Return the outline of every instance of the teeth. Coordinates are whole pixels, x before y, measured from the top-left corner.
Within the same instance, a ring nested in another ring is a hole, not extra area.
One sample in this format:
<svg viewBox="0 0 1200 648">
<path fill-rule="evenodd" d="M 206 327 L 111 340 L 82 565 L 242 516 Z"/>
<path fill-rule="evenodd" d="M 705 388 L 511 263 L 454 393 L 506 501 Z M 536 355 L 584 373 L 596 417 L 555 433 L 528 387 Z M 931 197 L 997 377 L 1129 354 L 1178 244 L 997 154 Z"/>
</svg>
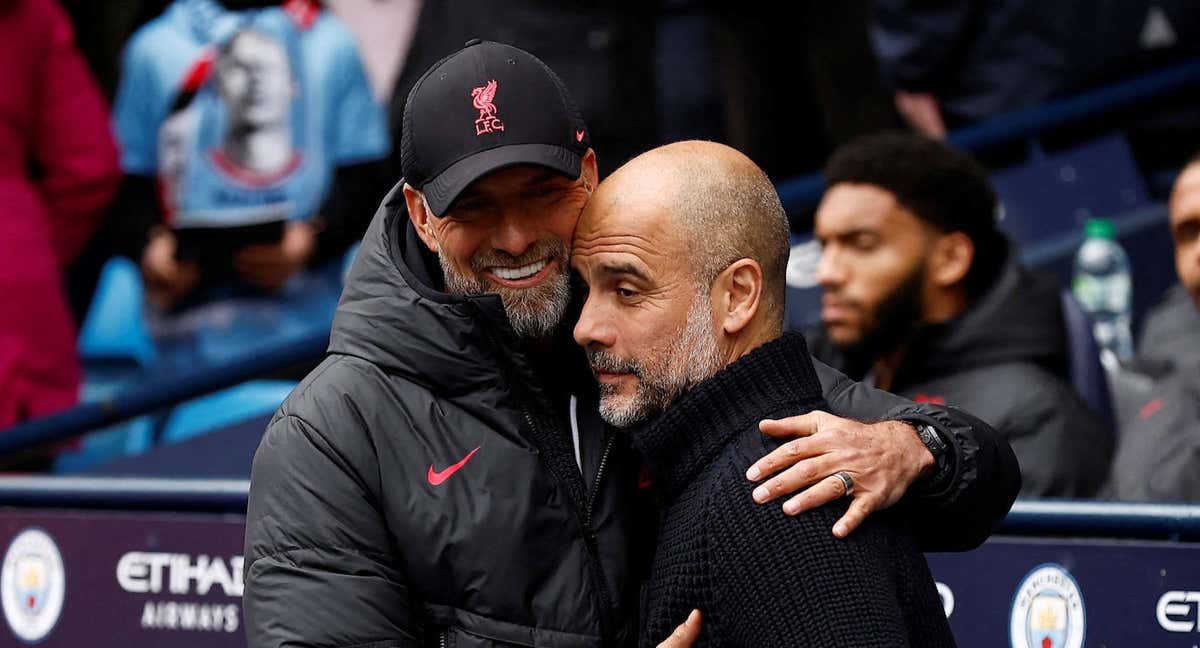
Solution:
<svg viewBox="0 0 1200 648">
<path fill-rule="evenodd" d="M 541 271 L 546 265 L 548 260 L 545 259 L 523 266 L 516 268 L 509 268 L 495 267 L 490 270 L 498 277 L 507 280 L 514 281 L 524 279 L 534 275 Z"/>
</svg>

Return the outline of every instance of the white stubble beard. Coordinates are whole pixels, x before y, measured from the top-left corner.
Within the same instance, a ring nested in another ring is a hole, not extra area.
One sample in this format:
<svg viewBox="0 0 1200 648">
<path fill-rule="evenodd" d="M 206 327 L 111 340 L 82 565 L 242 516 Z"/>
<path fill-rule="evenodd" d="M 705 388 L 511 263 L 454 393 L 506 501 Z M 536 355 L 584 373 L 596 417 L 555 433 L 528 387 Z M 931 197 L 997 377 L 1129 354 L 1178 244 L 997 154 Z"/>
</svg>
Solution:
<svg viewBox="0 0 1200 648">
<path fill-rule="evenodd" d="M 724 360 L 713 328 L 711 302 L 707 288 L 699 288 L 689 308 L 685 325 L 654 367 L 639 366 L 638 384 L 633 395 L 623 398 L 616 390 L 616 386 L 600 384 L 600 415 L 608 424 L 621 428 L 630 427 L 662 412 L 688 389 L 704 381 L 724 367 Z"/>
</svg>

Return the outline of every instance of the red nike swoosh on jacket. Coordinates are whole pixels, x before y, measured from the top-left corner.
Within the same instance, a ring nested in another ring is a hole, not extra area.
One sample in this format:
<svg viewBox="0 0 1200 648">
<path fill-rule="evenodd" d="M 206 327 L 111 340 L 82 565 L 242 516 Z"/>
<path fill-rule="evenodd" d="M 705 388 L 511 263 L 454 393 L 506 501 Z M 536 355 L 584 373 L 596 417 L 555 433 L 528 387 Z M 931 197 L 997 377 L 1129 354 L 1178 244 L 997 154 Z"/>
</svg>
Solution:
<svg viewBox="0 0 1200 648">
<path fill-rule="evenodd" d="M 429 483 L 434 486 L 438 486 L 447 480 L 452 475 L 464 466 L 481 447 L 477 447 L 465 456 L 463 459 L 441 471 L 436 471 L 431 463 L 428 471 L 427 478 Z"/>
</svg>

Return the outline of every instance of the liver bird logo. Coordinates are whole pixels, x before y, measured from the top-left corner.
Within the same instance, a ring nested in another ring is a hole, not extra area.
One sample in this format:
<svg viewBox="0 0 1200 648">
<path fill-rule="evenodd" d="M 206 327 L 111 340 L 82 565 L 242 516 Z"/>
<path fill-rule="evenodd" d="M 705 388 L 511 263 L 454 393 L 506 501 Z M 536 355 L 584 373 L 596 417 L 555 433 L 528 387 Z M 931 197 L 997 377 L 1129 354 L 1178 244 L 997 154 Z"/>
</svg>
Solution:
<svg viewBox="0 0 1200 648">
<path fill-rule="evenodd" d="M 477 136 L 504 130 L 504 124 L 496 115 L 497 110 L 494 101 L 498 88 L 497 80 L 493 79 L 483 86 L 474 88 L 471 93 L 473 106 L 479 111 L 479 117 L 475 122 Z"/>
<path fill-rule="evenodd" d="M 494 102 L 498 87 L 497 81 L 493 79 L 489 81 L 485 86 L 474 88 L 471 93 L 473 100 L 473 106 L 480 111 L 480 119 L 489 119 L 494 117 L 497 109 Z"/>
</svg>

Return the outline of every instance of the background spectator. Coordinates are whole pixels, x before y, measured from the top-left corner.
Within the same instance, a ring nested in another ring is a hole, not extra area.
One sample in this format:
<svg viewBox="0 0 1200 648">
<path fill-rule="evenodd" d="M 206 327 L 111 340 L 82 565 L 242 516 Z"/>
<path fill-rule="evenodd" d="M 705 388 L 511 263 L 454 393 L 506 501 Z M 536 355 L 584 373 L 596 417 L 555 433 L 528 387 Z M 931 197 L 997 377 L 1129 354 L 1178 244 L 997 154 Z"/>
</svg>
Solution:
<svg viewBox="0 0 1200 648">
<path fill-rule="evenodd" d="M 896 107 L 908 123 L 921 133 L 940 138 L 950 128 L 1037 104 L 1049 98 L 1122 77 L 1179 55 L 1181 50 L 1195 48 L 1184 39 L 1195 28 L 1196 20 L 1181 1 L 1163 0 L 949 0 L 933 3 L 916 0 L 877 0 L 872 37 L 886 80 L 895 92 Z"/>
<path fill-rule="evenodd" d="M 237 276 L 260 288 L 274 291 L 305 265 L 338 253 L 358 237 L 385 184 L 381 161 L 391 149 L 381 108 L 373 99 L 350 32 L 312 0 L 290 0 L 282 4 L 257 0 L 177 0 L 160 16 L 138 31 L 126 47 L 115 116 L 126 178 L 118 204 L 131 221 L 122 224 L 118 236 L 132 257 L 141 259 L 148 287 L 163 305 L 173 304 L 196 288 L 207 273 L 209 279 L 225 279 L 227 264 Z"/>
<path fill-rule="evenodd" d="M 1151 372 L 1160 378 L 1122 433 L 1112 472 L 1110 495 L 1126 500 L 1200 500 L 1200 309 L 1200 159 L 1194 159 L 1178 178 L 1170 200 L 1170 227 L 1175 246 L 1175 264 L 1181 283 L 1170 292 L 1164 305 L 1152 312 L 1145 327 L 1137 367 Z"/>
<path fill-rule="evenodd" d="M 902 118 L 917 132 L 940 138 L 949 130 L 1142 73 L 1196 55 L 1200 21 L 1189 0 L 942 0 L 934 3 L 917 0 L 876 0 L 872 39 L 886 81 Z M 1182 165 L 1200 133 L 1200 122 L 1193 109 L 1200 96 L 1193 88 L 1161 97 L 1153 107 L 1093 116 L 1043 137 L 1050 146 L 1070 146 L 1118 128 L 1125 130 L 1145 172 L 1152 173 Z M 1020 159 L 1027 151 L 1017 144 L 976 152 L 993 165 L 1004 165 Z"/>
<path fill-rule="evenodd" d="M 938 142 L 917 135 L 885 134 L 860 138 L 836 152 L 825 170 L 829 187 L 816 213 L 815 235 L 824 247 L 816 276 L 823 291 L 822 328 L 810 334 L 814 354 L 850 375 L 914 400 L 958 406 L 984 419 L 1008 438 L 1021 464 L 1023 496 L 1089 496 L 1103 483 L 1112 451 L 1112 438 L 1067 383 L 1065 332 L 1058 282 L 1023 269 L 995 224 L 996 198 L 982 170 L 970 158 Z"/>
<path fill-rule="evenodd" d="M 75 404 L 81 375 L 75 351 L 75 328 L 68 310 L 63 283 L 63 270 L 81 252 L 120 181 L 116 151 L 108 126 L 108 113 L 103 99 L 73 43 L 73 31 L 63 10 L 51 0 L 3 0 L 0 4 L 0 57 L 4 62 L 0 76 L 0 228 L 0 338 L 0 429 L 26 418 L 45 415 Z"/>
<path fill-rule="evenodd" d="M 1169 202 L 1170 226 L 1175 248 L 1174 255 L 1175 267 L 1181 283 L 1169 291 L 1163 301 L 1148 313 L 1138 342 L 1135 369 L 1154 377 L 1163 377 L 1178 370 L 1182 366 L 1200 364 L 1200 296 L 1200 155 L 1190 162 L 1177 179 Z"/>
<path fill-rule="evenodd" d="M 809 1 L 789 3 L 785 18 L 777 4 L 721 1 L 709 3 L 716 57 L 716 79 L 725 119 L 726 141 L 754 159 L 773 178 L 782 179 L 817 169 L 835 148 L 862 134 L 899 127 L 900 123 L 892 107 L 868 39 L 871 5 L 869 0 Z"/>
</svg>

